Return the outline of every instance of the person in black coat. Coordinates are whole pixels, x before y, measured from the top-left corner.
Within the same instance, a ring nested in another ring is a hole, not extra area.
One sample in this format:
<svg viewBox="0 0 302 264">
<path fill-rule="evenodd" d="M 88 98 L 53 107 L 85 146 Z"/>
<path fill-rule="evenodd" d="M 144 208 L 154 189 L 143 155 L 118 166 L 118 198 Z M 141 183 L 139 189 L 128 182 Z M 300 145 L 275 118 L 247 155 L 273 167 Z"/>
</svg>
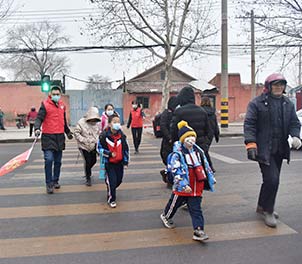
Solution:
<svg viewBox="0 0 302 264">
<path fill-rule="evenodd" d="M 209 137 L 209 141 L 208 152 L 210 147 L 210 146 L 214 137 L 217 144 L 218 142 L 220 133 L 216 115 L 215 110 L 211 105 L 210 97 L 204 96 L 201 98 L 201 106 L 206 112 L 208 116 L 209 123 L 210 129 Z M 213 171 L 214 173 L 215 171 L 213 164 L 209 155 L 208 154 L 209 159 L 208 157 L 209 164 Z"/>
<path fill-rule="evenodd" d="M 160 153 L 162 160 L 165 165 L 167 165 L 167 159 L 168 155 L 172 152 L 173 148 L 173 143 L 170 131 L 170 127 L 173 114 L 173 113 L 175 109 L 178 104 L 177 97 L 175 96 L 171 96 L 168 102 L 168 108 L 163 111 L 160 117 L 160 129 L 162 133 L 162 139 Z M 160 172 L 162 176 L 163 182 L 167 182 L 165 170 L 161 170 Z"/>
<path fill-rule="evenodd" d="M 276 227 L 277 223 L 276 219 L 278 215 L 274 210 L 279 183 L 280 173 L 283 159 L 287 159 L 288 163 L 290 159 L 290 148 L 288 142 L 288 137 L 290 134 L 293 138 L 293 142 L 292 146 L 297 149 L 301 147 L 301 141 L 299 138 L 300 129 L 301 125 L 297 117 L 293 103 L 288 98 L 283 95 L 287 82 L 283 75 L 279 74 L 273 74 L 268 76 L 265 82 L 265 90 L 261 95 L 255 98 L 249 103 L 244 124 L 244 135 L 248 159 L 258 161 L 261 170 L 263 182 L 261 187 L 256 211 L 264 216 L 265 224 L 270 227 Z"/>
<path fill-rule="evenodd" d="M 210 143 L 210 130 L 208 116 L 205 110 L 199 106 L 195 104 L 195 96 L 193 88 L 189 86 L 186 86 L 180 91 L 177 97 L 178 102 L 180 107 L 176 108 L 173 115 L 171 123 L 171 131 L 172 141 L 178 140 L 178 129 L 177 124 L 183 120 L 187 122 L 190 127 L 196 132 L 197 136 L 196 140 L 196 144 L 204 150 L 208 159 L 208 150 Z"/>
</svg>

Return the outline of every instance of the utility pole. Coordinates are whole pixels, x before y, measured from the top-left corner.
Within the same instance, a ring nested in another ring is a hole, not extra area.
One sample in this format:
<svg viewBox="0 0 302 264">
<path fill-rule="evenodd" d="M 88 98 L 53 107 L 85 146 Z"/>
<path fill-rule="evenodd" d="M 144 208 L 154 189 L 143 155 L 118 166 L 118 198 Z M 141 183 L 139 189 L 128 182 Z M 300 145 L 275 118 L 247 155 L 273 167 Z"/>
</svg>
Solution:
<svg viewBox="0 0 302 264">
<path fill-rule="evenodd" d="M 222 3 L 222 14 L 221 12 L 222 23 L 221 27 L 222 31 L 221 39 L 222 43 L 221 44 L 222 51 L 221 52 L 221 128 L 228 128 L 228 28 L 227 21 L 228 23 L 227 12 L 227 0 L 222 0 L 221 5 Z"/>
<path fill-rule="evenodd" d="M 254 12 L 255 11 L 251 10 L 251 99 L 253 99 L 256 95 L 255 74 L 255 37 L 254 20 Z"/>
</svg>

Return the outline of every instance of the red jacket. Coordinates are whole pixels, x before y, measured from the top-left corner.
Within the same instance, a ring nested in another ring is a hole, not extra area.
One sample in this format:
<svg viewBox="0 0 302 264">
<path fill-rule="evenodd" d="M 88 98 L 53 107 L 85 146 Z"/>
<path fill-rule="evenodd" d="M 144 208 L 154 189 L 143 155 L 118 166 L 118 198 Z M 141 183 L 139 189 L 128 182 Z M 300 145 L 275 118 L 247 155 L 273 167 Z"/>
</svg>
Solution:
<svg viewBox="0 0 302 264">
<path fill-rule="evenodd" d="M 46 110 L 46 115 L 42 125 L 42 133 L 47 134 L 64 134 L 64 129 L 65 123 L 64 116 L 65 110 L 65 106 L 63 102 L 61 100 L 56 104 L 52 101 L 50 97 L 47 98 L 47 99 L 43 101 L 44 106 Z"/>
<path fill-rule="evenodd" d="M 132 109 L 130 113 L 131 115 L 131 127 L 134 128 L 142 128 L 143 126 L 143 117 L 142 110 L 141 108 L 137 108 L 136 110 Z"/>
</svg>

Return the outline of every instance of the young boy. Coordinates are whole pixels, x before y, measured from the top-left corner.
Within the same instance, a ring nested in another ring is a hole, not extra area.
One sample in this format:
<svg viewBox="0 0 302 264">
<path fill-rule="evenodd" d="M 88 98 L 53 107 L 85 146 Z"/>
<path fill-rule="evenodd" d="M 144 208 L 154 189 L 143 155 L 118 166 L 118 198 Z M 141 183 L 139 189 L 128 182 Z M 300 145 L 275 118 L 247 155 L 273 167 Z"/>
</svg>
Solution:
<svg viewBox="0 0 302 264">
<path fill-rule="evenodd" d="M 173 191 L 169 200 L 163 212 L 160 217 L 165 227 L 170 229 L 175 227 L 172 219 L 179 207 L 185 203 L 188 205 L 188 209 L 191 217 L 194 231 L 193 236 L 193 240 L 202 241 L 206 240 L 210 237 L 204 232 L 204 218 L 201 208 L 202 194 L 204 187 L 213 191 L 213 173 L 210 168 L 203 151 L 195 145 L 196 137 L 196 133 L 185 121 L 178 122 L 179 133 L 178 131 L 179 141 L 174 143 L 173 151 L 168 161 L 168 170 L 172 173 L 174 180 Z"/>
<path fill-rule="evenodd" d="M 108 126 L 101 134 L 99 138 L 98 151 L 102 151 L 105 159 L 106 179 L 105 181 L 107 186 L 107 200 L 108 204 L 111 208 L 115 208 L 117 206 L 116 201 L 116 190 L 122 182 L 124 171 L 124 166 L 126 169 L 128 165 L 129 153 L 129 148 L 127 143 L 125 134 L 121 130 L 120 119 L 118 115 L 114 114 L 108 117 Z"/>
</svg>

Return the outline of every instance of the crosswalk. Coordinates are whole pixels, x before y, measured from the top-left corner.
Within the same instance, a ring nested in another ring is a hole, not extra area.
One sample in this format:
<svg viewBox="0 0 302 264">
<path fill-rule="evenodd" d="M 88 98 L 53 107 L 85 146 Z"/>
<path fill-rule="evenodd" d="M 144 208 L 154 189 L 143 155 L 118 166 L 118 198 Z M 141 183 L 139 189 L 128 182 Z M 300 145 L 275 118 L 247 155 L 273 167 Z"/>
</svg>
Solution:
<svg viewBox="0 0 302 264">
<path fill-rule="evenodd" d="M 9 187 L 1 186 L 0 191 L 0 260 L 6 258 L 14 258 L 63 255 L 70 254 L 105 252 L 145 248 L 168 247 L 193 244 L 192 237 L 192 228 L 186 211 L 177 213 L 175 221 L 179 223 L 176 229 L 170 230 L 163 228 L 159 216 L 170 195 L 170 191 L 160 179 L 159 170 L 163 168 L 159 155 L 159 146 L 153 143 L 152 138 L 145 135 L 139 155 L 134 155 L 131 147 L 131 163 L 125 172 L 124 181 L 117 193 L 117 208 L 113 209 L 106 204 L 106 187 L 104 183 L 97 179 L 98 170 L 96 165 L 93 174 L 93 184 L 90 188 L 84 185 L 82 159 L 75 163 L 78 153 L 75 142 L 68 143 L 67 148 L 63 155 L 63 166 L 61 176 L 62 188 L 49 195 L 45 194 L 43 163 L 39 150 L 35 150 L 35 157 L 22 169 L 6 177 L 5 183 L 10 183 Z M 224 241 L 288 235 L 298 233 L 293 229 L 280 221 L 277 229 L 266 228 L 260 219 L 255 216 L 248 219 L 239 219 L 235 221 L 212 222 L 206 223 L 206 230 L 210 237 L 209 243 Z M 225 208 L 225 211 L 240 207 L 244 207 L 253 210 L 250 202 L 237 192 L 224 192 L 219 187 L 216 193 L 206 194 L 203 203 L 204 211 L 208 212 L 217 208 Z M 90 224 L 92 223 L 98 223 L 97 228 Z M 73 224 L 77 226 L 75 231 Z"/>
</svg>

